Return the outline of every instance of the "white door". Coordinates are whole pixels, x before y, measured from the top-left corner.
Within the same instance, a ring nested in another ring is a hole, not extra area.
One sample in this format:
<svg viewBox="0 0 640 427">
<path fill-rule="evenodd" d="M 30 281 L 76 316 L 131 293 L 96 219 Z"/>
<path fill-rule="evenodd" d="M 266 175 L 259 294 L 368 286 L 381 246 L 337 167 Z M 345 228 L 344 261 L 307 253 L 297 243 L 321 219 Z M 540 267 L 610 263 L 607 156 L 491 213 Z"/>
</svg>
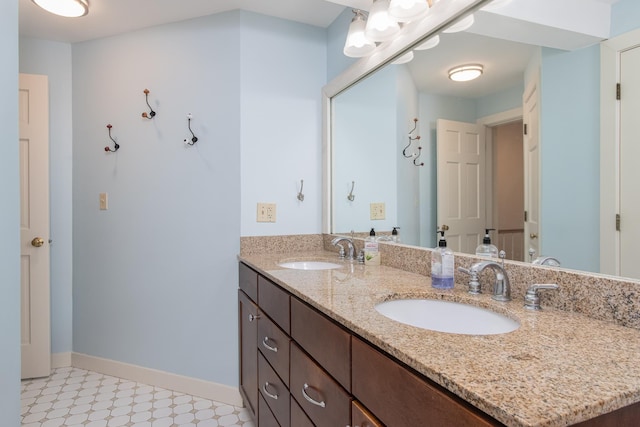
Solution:
<svg viewBox="0 0 640 427">
<path fill-rule="evenodd" d="M 48 102 L 48 81 L 46 76 L 20 74 L 19 85 L 19 131 L 21 215 L 21 378 L 43 377 L 50 375 L 50 297 L 49 278 L 50 270 L 49 231 Z"/>
<path fill-rule="evenodd" d="M 540 149 L 539 132 L 539 94 L 538 89 L 539 79 L 536 75 L 529 83 L 523 97 L 523 122 L 525 127 L 523 139 L 524 147 L 524 207 L 525 211 L 524 236 L 524 252 L 525 260 L 531 261 L 529 256 L 530 250 L 540 256 L 541 241 L 540 236 L 540 184 L 539 177 L 540 173 L 539 166 Z"/>
<path fill-rule="evenodd" d="M 640 181 L 640 131 L 637 122 L 640 112 L 640 53 L 640 46 L 621 53 L 620 62 L 620 82 L 622 90 L 622 95 L 620 101 L 620 194 L 619 198 L 620 208 L 620 275 L 640 279 L 640 264 L 638 260 L 638 251 L 640 247 L 640 199 L 637 186 Z"/>
<path fill-rule="evenodd" d="M 437 226 L 447 225 L 449 228 L 445 235 L 449 247 L 455 252 L 474 253 L 477 246 L 481 243 L 487 223 L 485 204 L 485 178 L 486 164 L 485 141 L 485 127 L 482 125 L 438 119 L 437 124 Z"/>
</svg>

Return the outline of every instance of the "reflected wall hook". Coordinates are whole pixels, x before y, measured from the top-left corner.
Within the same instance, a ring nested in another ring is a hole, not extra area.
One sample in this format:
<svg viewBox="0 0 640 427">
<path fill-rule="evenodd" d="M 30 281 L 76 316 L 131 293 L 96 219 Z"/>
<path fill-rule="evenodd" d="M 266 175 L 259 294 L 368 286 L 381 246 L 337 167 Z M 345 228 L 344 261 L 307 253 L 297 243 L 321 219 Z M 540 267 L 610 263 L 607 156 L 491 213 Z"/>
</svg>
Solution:
<svg viewBox="0 0 640 427">
<path fill-rule="evenodd" d="M 148 96 L 150 92 L 149 90 L 145 88 L 144 90 L 145 98 L 146 103 L 150 111 L 148 113 L 143 111 L 142 116 L 143 118 L 152 119 L 155 117 L 156 113 L 152 108 L 149 103 L 148 100 Z"/>
<path fill-rule="evenodd" d="M 114 144 L 114 149 L 112 149 L 108 146 L 105 146 L 104 149 L 105 152 L 117 152 L 120 147 L 120 145 L 115 141 L 111 135 L 112 124 L 108 124 L 106 127 L 108 128 L 108 131 L 109 137 Z"/>
<path fill-rule="evenodd" d="M 297 195 L 297 199 L 300 201 L 304 201 L 303 186 L 303 181 L 301 178 L 301 185 L 300 190 Z"/>
<path fill-rule="evenodd" d="M 187 138 L 184 139 L 183 142 L 188 145 L 194 145 L 198 140 L 191 128 L 190 123 L 192 118 L 192 114 L 188 112 L 187 116 L 188 122 L 188 128 L 191 134 L 192 134 L 192 138 L 190 140 Z"/>
<path fill-rule="evenodd" d="M 414 166 L 424 166 L 423 162 L 418 163 L 417 161 L 421 154 L 422 147 L 418 145 L 418 152 L 414 152 L 407 155 L 407 149 L 409 149 L 414 141 L 418 141 L 421 139 L 420 135 L 413 136 L 413 133 L 416 132 L 418 119 L 414 117 L 414 127 L 410 131 L 408 135 L 409 142 L 405 148 L 403 149 L 402 153 L 405 158 L 412 158 Z"/>
<path fill-rule="evenodd" d="M 417 163 L 417 161 L 421 154 L 422 147 L 420 146 L 418 146 L 418 152 L 414 154 L 413 164 L 416 166 L 424 166 L 424 164 L 423 162 Z"/>
<path fill-rule="evenodd" d="M 348 195 L 347 198 L 349 201 L 354 201 L 355 197 L 355 195 L 353 193 L 354 188 L 355 184 L 355 181 L 352 181 L 352 185 L 351 190 Z"/>
</svg>

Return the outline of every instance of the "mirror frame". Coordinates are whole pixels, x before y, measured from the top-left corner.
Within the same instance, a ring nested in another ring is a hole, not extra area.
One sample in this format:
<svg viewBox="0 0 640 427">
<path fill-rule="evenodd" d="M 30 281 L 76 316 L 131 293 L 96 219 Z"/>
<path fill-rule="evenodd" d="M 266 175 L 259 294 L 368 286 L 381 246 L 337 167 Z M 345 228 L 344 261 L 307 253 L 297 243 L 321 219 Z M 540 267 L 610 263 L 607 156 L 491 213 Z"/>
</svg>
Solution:
<svg viewBox="0 0 640 427">
<path fill-rule="evenodd" d="M 453 4 L 448 0 L 435 3 L 432 7 L 434 12 L 421 21 L 411 22 L 404 26 L 400 35 L 392 41 L 380 45 L 372 55 L 357 61 L 322 88 L 322 138 L 323 144 L 322 153 L 323 163 L 322 167 L 323 173 L 322 190 L 323 198 L 322 227 L 323 233 L 331 234 L 333 219 L 333 201 L 332 162 L 333 153 L 332 146 L 332 123 L 333 117 L 331 105 L 332 98 L 367 77 L 421 42 L 439 33 L 453 22 L 471 13 L 493 0 L 458 0 Z"/>
</svg>

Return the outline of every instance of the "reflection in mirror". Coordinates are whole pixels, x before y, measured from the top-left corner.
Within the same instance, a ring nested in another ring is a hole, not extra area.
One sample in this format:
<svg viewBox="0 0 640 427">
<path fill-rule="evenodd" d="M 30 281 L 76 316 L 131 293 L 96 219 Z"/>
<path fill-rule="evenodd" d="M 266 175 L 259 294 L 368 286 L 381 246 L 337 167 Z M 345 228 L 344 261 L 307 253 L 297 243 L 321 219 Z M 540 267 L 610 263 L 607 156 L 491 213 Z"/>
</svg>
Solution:
<svg viewBox="0 0 640 427">
<path fill-rule="evenodd" d="M 451 237 L 450 246 L 471 253 L 482 240 L 485 228 L 495 228 L 491 235 L 494 244 L 508 252 L 508 258 L 528 262 L 544 255 L 559 259 L 563 267 L 599 272 L 599 108 L 600 74 L 599 42 L 603 37 L 591 34 L 566 36 L 566 31 L 529 31 L 525 37 L 513 30 L 513 21 L 506 18 L 502 27 L 498 23 L 499 15 L 481 12 L 476 14 L 476 23 L 466 33 L 440 34 L 440 44 L 434 49 L 414 52 L 414 60 L 404 65 L 388 65 L 332 99 L 332 232 L 367 231 L 389 232 L 394 226 L 402 227 L 401 243 L 429 247 L 436 246 L 436 231 L 446 213 L 470 213 L 483 203 L 485 218 L 477 225 L 478 231 L 463 245 L 463 238 Z M 449 122 L 479 125 L 486 142 L 486 173 L 462 175 L 459 168 L 438 167 L 444 149 L 438 146 L 438 122 L 442 119 Z M 482 76 L 471 82 L 452 82 L 446 74 L 452 67 L 466 64 L 483 64 Z M 417 167 L 403 153 L 417 117 L 420 138 L 422 167 Z M 482 197 L 460 191 L 447 176 L 456 177 L 484 190 Z M 384 219 L 371 220 L 370 203 L 385 203 Z M 536 156 L 525 157 L 528 137 L 541 141 Z M 352 181 L 358 181 L 358 197 L 353 201 L 346 200 Z M 495 27 L 509 29 L 509 35 L 496 35 Z M 438 193 L 447 190 L 449 201 L 441 202 Z M 513 7 L 532 0 L 513 0 Z M 529 116 L 531 106 L 537 109 L 536 115 Z"/>
</svg>

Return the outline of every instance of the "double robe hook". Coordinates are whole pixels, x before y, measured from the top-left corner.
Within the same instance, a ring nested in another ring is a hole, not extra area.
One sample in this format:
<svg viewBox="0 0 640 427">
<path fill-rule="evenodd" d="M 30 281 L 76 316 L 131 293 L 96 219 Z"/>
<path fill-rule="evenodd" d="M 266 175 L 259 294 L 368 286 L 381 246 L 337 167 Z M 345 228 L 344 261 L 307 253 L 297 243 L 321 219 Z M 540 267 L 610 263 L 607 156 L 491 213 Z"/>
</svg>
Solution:
<svg viewBox="0 0 640 427">
<path fill-rule="evenodd" d="M 117 152 L 120 147 L 120 145 L 115 141 L 111 135 L 112 124 L 108 124 L 107 126 L 109 137 L 114 144 L 114 149 L 112 149 L 108 146 L 105 146 L 104 151 L 107 152 Z"/>
<path fill-rule="evenodd" d="M 148 89 L 144 89 L 145 99 L 147 105 L 150 111 L 148 113 L 143 111 L 142 116 L 143 118 L 152 119 L 155 117 L 156 113 L 152 108 L 149 103 L 148 100 L 148 96 L 150 92 Z"/>
</svg>

